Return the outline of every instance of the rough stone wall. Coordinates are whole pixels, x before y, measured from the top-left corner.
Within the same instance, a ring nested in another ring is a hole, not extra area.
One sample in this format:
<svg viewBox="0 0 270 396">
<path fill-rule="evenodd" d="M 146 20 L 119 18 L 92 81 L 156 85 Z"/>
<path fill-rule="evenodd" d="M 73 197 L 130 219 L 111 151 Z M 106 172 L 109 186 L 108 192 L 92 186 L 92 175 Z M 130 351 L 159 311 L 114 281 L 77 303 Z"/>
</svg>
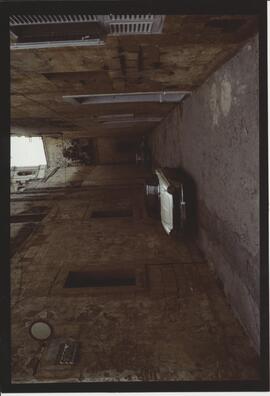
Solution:
<svg viewBox="0 0 270 396">
<path fill-rule="evenodd" d="M 258 108 L 259 104 L 258 89 L 258 37 L 254 37 L 243 47 L 241 51 L 217 71 L 180 106 L 174 109 L 166 119 L 151 135 L 151 143 L 154 159 L 162 166 L 181 166 L 189 172 L 196 182 L 198 193 L 198 203 L 200 230 L 198 241 L 209 262 L 214 264 L 216 270 L 224 285 L 224 289 L 235 312 L 259 351 L 259 265 L 260 261 L 259 250 L 259 137 Z"/>
</svg>

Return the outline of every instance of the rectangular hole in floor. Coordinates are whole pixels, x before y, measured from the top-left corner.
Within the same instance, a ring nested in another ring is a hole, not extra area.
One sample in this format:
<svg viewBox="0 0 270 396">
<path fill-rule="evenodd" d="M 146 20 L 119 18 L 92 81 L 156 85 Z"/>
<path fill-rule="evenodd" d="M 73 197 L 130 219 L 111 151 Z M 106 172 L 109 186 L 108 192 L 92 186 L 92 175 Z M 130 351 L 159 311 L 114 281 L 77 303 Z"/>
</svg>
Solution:
<svg viewBox="0 0 270 396">
<path fill-rule="evenodd" d="M 64 285 L 65 288 L 95 287 L 106 287 L 129 286 L 136 286 L 136 277 L 134 271 L 120 270 L 113 270 L 109 271 L 92 271 L 76 272 L 70 271 Z"/>
<path fill-rule="evenodd" d="M 94 218 L 103 218 L 122 217 L 132 217 L 133 213 L 134 212 L 130 209 L 121 209 L 117 210 L 113 210 L 97 211 L 93 211 L 91 217 Z"/>
<path fill-rule="evenodd" d="M 22 214 L 14 215 L 10 216 L 10 223 L 22 223 L 35 222 L 39 222 L 43 220 L 43 219 L 46 215 L 46 213 L 35 213 L 31 214 Z"/>
<path fill-rule="evenodd" d="M 14 236 L 11 236 L 10 243 L 10 252 L 11 258 L 18 251 L 19 251 L 22 246 L 23 248 L 24 243 L 26 240 L 31 234 L 35 228 L 37 226 L 33 223 L 26 223 L 21 225 L 20 229 L 18 230 Z M 15 225 L 13 226 L 10 227 L 19 227 Z"/>
</svg>

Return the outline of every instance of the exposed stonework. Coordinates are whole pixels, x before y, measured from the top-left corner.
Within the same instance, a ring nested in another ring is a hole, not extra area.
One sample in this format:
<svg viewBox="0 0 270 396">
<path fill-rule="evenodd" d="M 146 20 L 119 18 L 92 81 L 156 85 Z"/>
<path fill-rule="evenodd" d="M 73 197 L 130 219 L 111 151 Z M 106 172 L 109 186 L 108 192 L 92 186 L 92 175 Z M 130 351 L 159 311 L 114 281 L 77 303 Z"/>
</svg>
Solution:
<svg viewBox="0 0 270 396">
<path fill-rule="evenodd" d="M 165 121 L 152 133 L 151 142 L 154 157 L 159 164 L 166 166 L 182 166 L 189 172 L 196 182 L 198 191 L 198 207 L 200 226 L 199 244 L 223 281 L 225 292 L 238 316 L 259 351 L 259 348 L 259 229 L 259 138 L 258 107 L 259 103 L 258 90 L 258 36 L 250 41 L 236 56 L 224 65 L 179 107 L 172 111 Z"/>
</svg>

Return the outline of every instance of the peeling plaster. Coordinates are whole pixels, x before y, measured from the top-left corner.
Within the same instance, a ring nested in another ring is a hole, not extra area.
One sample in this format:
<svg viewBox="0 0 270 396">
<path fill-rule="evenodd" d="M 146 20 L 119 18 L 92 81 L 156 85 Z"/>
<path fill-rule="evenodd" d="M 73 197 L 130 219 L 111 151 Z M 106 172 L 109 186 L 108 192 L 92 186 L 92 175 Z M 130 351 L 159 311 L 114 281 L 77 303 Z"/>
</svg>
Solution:
<svg viewBox="0 0 270 396">
<path fill-rule="evenodd" d="M 224 116 L 227 116 L 229 114 L 231 106 L 232 98 L 232 92 L 231 94 L 232 89 L 230 81 L 226 79 L 222 79 L 224 80 L 221 83 L 221 96 L 220 98 L 221 108 Z"/>
<path fill-rule="evenodd" d="M 218 124 L 220 113 L 220 111 L 218 101 L 218 91 L 216 83 L 213 83 L 211 87 L 210 106 L 211 111 L 213 119 L 213 126 L 219 125 Z"/>
</svg>

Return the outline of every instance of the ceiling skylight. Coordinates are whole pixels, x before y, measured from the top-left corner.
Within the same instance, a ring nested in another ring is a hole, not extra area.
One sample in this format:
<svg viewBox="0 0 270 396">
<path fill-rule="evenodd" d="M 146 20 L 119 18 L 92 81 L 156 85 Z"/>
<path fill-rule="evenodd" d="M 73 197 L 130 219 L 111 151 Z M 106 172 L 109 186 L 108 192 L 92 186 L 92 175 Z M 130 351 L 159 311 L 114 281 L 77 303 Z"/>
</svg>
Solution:
<svg viewBox="0 0 270 396">
<path fill-rule="evenodd" d="M 47 163 L 44 148 L 43 142 L 41 137 L 11 136 L 11 166 L 21 167 L 28 166 L 33 166 L 46 165 Z"/>
</svg>

